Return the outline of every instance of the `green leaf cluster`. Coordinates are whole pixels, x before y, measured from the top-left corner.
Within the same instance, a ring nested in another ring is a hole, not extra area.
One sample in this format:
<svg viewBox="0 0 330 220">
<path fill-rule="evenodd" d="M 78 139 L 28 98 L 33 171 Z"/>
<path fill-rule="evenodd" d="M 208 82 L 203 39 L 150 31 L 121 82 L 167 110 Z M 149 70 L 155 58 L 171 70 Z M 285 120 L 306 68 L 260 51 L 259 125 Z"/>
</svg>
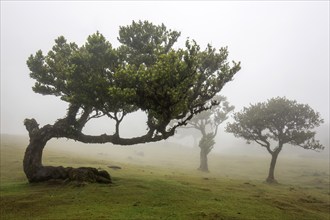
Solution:
<svg viewBox="0 0 330 220">
<path fill-rule="evenodd" d="M 175 49 L 173 46 L 179 37 L 181 32 L 168 30 L 165 25 L 155 25 L 147 21 L 134 22 L 130 25 L 120 27 L 118 41 L 122 44 L 117 48 L 113 48 L 111 43 L 107 41 L 101 33 L 97 32 L 89 36 L 85 44 L 80 46 L 74 43 L 70 43 L 62 36 L 56 39 L 53 48 L 45 55 L 40 51 L 28 58 L 27 63 L 30 70 L 30 77 L 36 80 L 33 89 L 36 93 L 59 96 L 62 100 L 85 109 L 89 109 L 111 117 L 121 111 L 124 115 L 139 109 L 147 113 L 149 128 L 153 127 L 160 131 L 166 127 L 172 119 L 182 120 L 181 123 L 207 108 L 207 104 L 240 69 L 240 63 L 233 62 L 231 66 L 227 60 L 228 52 L 226 47 L 217 50 L 209 44 L 205 50 L 201 50 L 199 45 L 194 41 L 187 40 L 184 48 Z"/>
</svg>

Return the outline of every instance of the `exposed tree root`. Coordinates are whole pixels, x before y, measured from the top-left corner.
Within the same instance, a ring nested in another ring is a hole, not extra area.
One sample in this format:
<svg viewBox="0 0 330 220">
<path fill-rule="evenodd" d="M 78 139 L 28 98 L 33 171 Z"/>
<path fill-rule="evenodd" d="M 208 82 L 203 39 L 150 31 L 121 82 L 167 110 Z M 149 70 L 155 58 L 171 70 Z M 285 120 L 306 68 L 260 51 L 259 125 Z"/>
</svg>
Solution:
<svg viewBox="0 0 330 220">
<path fill-rule="evenodd" d="M 57 167 L 51 166 L 44 166 L 39 168 L 37 172 L 29 179 L 29 182 L 42 182 L 52 180 L 50 181 L 58 180 L 62 180 L 70 182 L 89 183 L 103 183 L 107 184 L 112 183 L 111 177 L 107 171 L 103 170 L 97 170 L 96 168 L 86 167 L 75 168 L 69 167 L 65 168 L 61 166 Z"/>
</svg>

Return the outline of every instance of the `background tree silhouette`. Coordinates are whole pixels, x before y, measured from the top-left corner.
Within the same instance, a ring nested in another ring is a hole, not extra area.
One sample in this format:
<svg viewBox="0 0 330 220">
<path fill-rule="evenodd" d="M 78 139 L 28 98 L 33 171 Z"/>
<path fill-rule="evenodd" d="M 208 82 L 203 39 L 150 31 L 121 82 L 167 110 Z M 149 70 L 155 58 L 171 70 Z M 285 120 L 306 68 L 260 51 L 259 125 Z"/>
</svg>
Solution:
<svg viewBox="0 0 330 220">
<path fill-rule="evenodd" d="M 199 130 L 202 136 L 199 142 L 200 152 L 200 165 L 198 169 L 205 172 L 209 172 L 208 165 L 208 159 L 207 157 L 213 148 L 215 143 L 215 138 L 218 132 L 218 126 L 228 119 L 228 114 L 234 110 L 234 106 L 230 105 L 225 96 L 218 95 L 213 98 L 220 104 L 210 108 L 209 110 L 201 112 L 193 117 L 188 123 L 187 128 L 193 128 Z"/>
</svg>

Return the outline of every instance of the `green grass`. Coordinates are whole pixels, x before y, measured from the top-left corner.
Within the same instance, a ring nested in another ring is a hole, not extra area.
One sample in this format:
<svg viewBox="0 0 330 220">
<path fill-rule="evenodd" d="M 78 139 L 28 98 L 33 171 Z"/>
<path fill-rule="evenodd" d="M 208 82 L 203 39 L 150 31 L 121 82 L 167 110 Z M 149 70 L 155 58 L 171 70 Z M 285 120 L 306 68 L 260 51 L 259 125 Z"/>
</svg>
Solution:
<svg viewBox="0 0 330 220">
<path fill-rule="evenodd" d="M 66 148 L 70 146 L 78 152 L 80 148 L 75 148 L 74 143 L 59 143 L 64 147 L 59 151 L 55 150 L 58 144 L 50 143 L 49 149 L 45 149 L 44 164 L 71 166 L 90 166 L 103 168 L 110 172 L 114 181 L 113 185 L 91 184 L 81 187 L 70 184 L 61 185 L 48 183 L 36 184 L 28 184 L 22 171 L 22 160 L 27 140 L 3 135 L 1 139 L 1 152 L 0 219 L 149 219 L 272 219 L 276 220 L 295 219 L 299 220 L 308 219 L 329 219 L 329 171 L 327 167 L 327 162 L 315 160 L 310 163 L 305 160 L 281 160 L 278 169 L 278 178 L 282 184 L 274 185 L 265 184 L 262 180 L 266 177 L 267 167 L 262 164 L 268 164 L 268 158 L 242 157 L 211 155 L 210 160 L 210 174 L 201 173 L 195 170 L 198 155 L 194 158 L 193 154 L 183 150 L 171 153 L 172 147 L 166 155 L 163 147 L 157 149 L 163 157 L 156 157 L 149 146 L 143 147 L 144 157 L 137 156 L 136 150 L 141 148 L 128 148 L 111 152 L 106 150 L 100 155 L 101 148 L 96 147 L 87 153 L 74 154 Z M 121 166 L 122 170 L 112 170 L 106 167 L 110 164 L 115 164 Z"/>
</svg>

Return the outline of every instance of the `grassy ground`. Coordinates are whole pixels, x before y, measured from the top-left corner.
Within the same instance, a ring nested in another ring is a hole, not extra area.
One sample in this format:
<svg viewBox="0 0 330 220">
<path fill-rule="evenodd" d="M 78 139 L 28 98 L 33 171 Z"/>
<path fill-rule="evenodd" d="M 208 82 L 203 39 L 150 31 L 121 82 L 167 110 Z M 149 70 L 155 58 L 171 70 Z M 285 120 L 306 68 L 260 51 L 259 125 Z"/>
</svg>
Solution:
<svg viewBox="0 0 330 220">
<path fill-rule="evenodd" d="M 324 160 L 290 159 L 284 157 L 279 161 L 276 173 L 281 184 L 277 185 L 270 185 L 262 183 L 267 173 L 269 158 L 265 157 L 210 155 L 210 173 L 206 174 L 194 170 L 198 165 L 198 152 L 177 147 L 180 151 L 172 151 L 172 146 L 166 147 L 166 143 L 156 148 L 151 145 L 126 148 L 115 148 L 110 146 L 108 150 L 98 146 L 84 146 L 71 142 L 52 142 L 45 148 L 44 164 L 80 167 L 85 166 L 91 166 L 105 169 L 111 173 L 114 181 L 112 185 L 91 184 L 81 187 L 70 184 L 63 185 L 51 184 L 28 184 L 22 171 L 22 161 L 27 139 L 25 138 L 1 135 L 1 152 L 0 219 L 225 219 L 298 219 L 329 219 L 330 204 L 329 197 L 329 162 Z M 110 170 L 107 165 L 118 165 L 123 168 L 119 170 Z"/>
</svg>

